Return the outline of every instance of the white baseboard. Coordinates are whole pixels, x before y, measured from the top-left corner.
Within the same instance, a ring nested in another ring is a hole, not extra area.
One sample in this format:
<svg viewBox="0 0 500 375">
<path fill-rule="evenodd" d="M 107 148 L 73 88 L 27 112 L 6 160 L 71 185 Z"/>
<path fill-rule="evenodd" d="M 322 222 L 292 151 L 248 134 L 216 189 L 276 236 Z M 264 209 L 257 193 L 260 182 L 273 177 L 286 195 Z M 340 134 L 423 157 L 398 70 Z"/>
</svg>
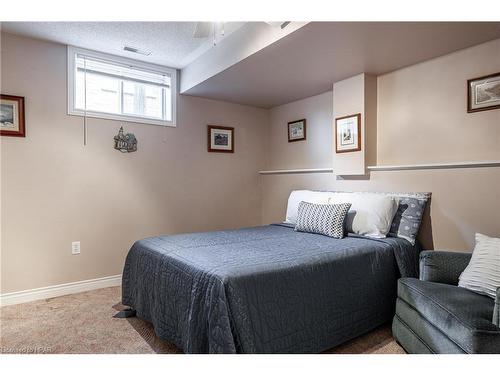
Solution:
<svg viewBox="0 0 500 375">
<path fill-rule="evenodd" d="M 63 284 L 21 291 L 2 294 L 0 296 L 0 306 L 4 306 L 18 304 L 43 299 L 51 298 L 65 295 L 72 294 L 103 288 L 121 285 L 122 275 L 115 275 L 106 277 Z"/>
</svg>

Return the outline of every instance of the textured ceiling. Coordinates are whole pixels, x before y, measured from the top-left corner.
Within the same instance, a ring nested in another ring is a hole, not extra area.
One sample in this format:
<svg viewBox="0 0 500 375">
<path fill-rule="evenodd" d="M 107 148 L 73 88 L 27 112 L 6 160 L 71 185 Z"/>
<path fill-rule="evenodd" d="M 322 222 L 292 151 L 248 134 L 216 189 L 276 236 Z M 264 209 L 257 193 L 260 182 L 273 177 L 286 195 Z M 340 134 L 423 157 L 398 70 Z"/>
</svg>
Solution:
<svg viewBox="0 0 500 375">
<path fill-rule="evenodd" d="M 213 46 L 213 37 L 203 38 L 192 38 L 197 22 L 1 22 L 2 31 L 85 48 L 177 68 L 182 68 Z M 245 23 L 243 22 L 224 23 L 224 32 L 225 38 Z M 123 51 L 125 45 L 153 52 L 149 57 L 129 52 Z M 218 38 L 222 38 L 221 33 L 217 33 Z"/>
<path fill-rule="evenodd" d="M 268 108 L 332 90 L 332 83 L 363 72 L 379 75 L 494 39 L 500 38 L 500 22 L 482 23 L 452 22 L 414 22 L 410 23 L 376 22 L 312 22 L 216 75 L 182 93 Z"/>
<path fill-rule="evenodd" d="M 363 72 L 379 75 L 500 37 L 500 22 L 494 22 L 328 22 L 311 22 L 274 43 L 249 56 L 182 93 L 268 108 L 331 90 L 332 83 Z M 203 53 L 212 47 L 212 37 L 197 39 L 192 37 L 196 22 L 9 22 L 0 24 L 3 31 L 91 49 L 181 69 L 197 58 L 203 63 Z M 218 46 L 224 59 L 224 43 L 239 46 L 238 38 L 248 38 L 247 34 L 239 32 L 227 37 L 246 23 L 243 22 L 225 23 L 225 37 L 229 39 Z M 152 51 L 150 57 L 123 51 L 125 45 Z"/>
</svg>

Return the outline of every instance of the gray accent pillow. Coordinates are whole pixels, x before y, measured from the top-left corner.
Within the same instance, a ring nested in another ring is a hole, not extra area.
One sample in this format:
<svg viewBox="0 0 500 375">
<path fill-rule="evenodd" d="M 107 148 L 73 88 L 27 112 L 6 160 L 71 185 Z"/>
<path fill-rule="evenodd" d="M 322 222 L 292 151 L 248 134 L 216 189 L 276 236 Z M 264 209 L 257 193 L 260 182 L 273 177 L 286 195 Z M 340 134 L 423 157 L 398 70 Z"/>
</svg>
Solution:
<svg viewBox="0 0 500 375">
<path fill-rule="evenodd" d="M 411 244 L 415 244 L 418 233 L 427 201 L 427 199 L 425 198 L 400 197 L 399 202 L 398 209 L 393 219 L 390 230 L 388 235 L 394 237 L 399 237 L 408 240 Z"/>
<path fill-rule="evenodd" d="M 344 225 L 345 219 L 351 205 L 350 203 L 332 204 L 317 204 L 300 201 L 298 209 L 297 222 L 295 227 L 295 231 L 314 233 L 322 234 L 331 237 L 340 239 L 344 237 Z"/>
</svg>

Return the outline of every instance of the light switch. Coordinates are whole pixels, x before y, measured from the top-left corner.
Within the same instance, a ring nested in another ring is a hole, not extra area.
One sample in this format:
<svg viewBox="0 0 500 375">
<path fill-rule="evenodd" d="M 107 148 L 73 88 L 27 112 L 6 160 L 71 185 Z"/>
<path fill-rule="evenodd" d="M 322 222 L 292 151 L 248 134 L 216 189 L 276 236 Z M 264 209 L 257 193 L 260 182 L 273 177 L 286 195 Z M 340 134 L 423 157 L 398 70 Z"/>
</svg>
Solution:
<svg viewBox="0 0 500 375">
<path fill-rule="evenodd" d="M 80 242 L 78 241 L 74 242 L 72 242 L 72 253 L 73 255 L 80 254 Z"/>
</svg>

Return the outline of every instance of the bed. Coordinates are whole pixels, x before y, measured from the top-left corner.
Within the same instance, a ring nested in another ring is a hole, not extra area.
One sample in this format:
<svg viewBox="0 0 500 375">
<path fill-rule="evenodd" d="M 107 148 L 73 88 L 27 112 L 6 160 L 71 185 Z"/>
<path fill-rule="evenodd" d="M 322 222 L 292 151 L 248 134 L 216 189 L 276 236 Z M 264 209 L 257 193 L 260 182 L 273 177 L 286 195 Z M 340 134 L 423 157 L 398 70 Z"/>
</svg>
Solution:
<svg viewBox="0 0 500 375">
<path fill-rule="evenodd" d="M 137 241 L 129 251 L 124 268 L 122 288 L 122 303 L 134 309 L 138 317 L 152 323 L 157 336 L 176 345 L 186 353 L 319 353 L 367 332 L 393 318 L 395 304 L 397 279 L 401 277 L 416 277 L 418 273 L 418 255 L 421 249 L 400 238 L 372 239 L 351 234 L 340 240 L 321 235 L 294 231 L 292 225 L 275 224 L 235 230 L 153 237 Z"/>
</svg>

